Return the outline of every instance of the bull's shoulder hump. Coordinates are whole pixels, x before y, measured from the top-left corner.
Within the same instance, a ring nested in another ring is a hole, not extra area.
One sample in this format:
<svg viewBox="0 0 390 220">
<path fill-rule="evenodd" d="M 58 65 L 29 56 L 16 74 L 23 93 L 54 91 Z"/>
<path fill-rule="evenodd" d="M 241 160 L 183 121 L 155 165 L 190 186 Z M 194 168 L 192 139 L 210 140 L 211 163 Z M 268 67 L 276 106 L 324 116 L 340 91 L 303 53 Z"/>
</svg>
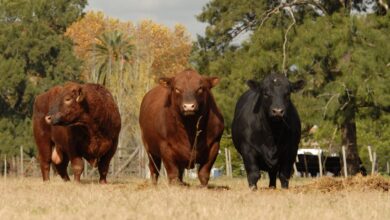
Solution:
<svg viewBox="0 0 390 220">
<path fill-rule="evenodd" d="M 256 103 L 258 99 L 259 96 L 260 95 L 252 90 L 248 90 L 242 94 L 239 98 L 236 104 L 236 111 L 239 111 L 244 108 L 249 107 L 253 107 Z"/>
<path fill-rule="evenodd" d="M 164 101 L 168 98 L 169 92 L 170 91 L 166 88 L 162 86 L 158 85 L 150 90 L 146 93 L 143 99 L 143 102 L 146 103 L 152 102 L 158 105 L 161 103 L 166 102 Z"/>
</svg>

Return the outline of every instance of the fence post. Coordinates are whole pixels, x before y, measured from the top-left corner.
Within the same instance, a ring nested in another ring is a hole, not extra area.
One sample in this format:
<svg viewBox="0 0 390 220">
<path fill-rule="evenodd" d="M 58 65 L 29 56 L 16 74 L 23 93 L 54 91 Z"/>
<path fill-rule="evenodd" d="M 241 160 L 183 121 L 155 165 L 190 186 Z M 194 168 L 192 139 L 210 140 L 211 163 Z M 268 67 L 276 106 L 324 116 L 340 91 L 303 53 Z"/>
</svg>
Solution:
<svg viewBox="0 0 390 220">
<path fill-rule="evenodd" d="M 376 152 L 373 152 L 373 156 L 372 165 L 371 175 L 374 175 L 375 171 L 376 161 L 377 157 L 376 159 L 377 155 L 376 157 Z"/>
<path fill-rule="evenodd" d="M 342 146 L 342 152 L 343 160 L 344 172 L 344 176 L 346 177 L 348 176 L 347 167 L 346 154 L 345 150 L 345 146 Z"/>
<path fill-rule="evenodd" d="M 323 176 L 322 163 L 322 151 L 323 150 L 319 149 L 318 159 L 319 165 L 319 172 L 321 178 Z"/>
<path fill-rule="evenodd" d="M 24 163 L 23 159 L 24 161 L 23 154 L 23 145 L 21 145 L 20 148 L 20 173 L 21 177 L 24 177 L 24 167 L 23 164 L 24 166 L 23 162 Z"/>
<path fill-rule="evenodd" d="M 386 163 L 386 167 L 387 175 L 390 175 L 390 165 L 388 160 Z"/>
<path fill-rule="evenodd" d="M 233 177 L 232 174 L 232 166 L 231 155 L 231 151 L 232 150 L 228 149 L 228 153 L 229 163 L 229 177 L 233 178 L 231 177 Z"/>
<path fill-rule="evenodd" d="M 228 149 L 226 147 L 225 150 L 225 154 L 226 170 L 226 175 L 227 177 L 231 177 L 232 176 L 231 173 L 231 166 L 230 161 L 231 163 L 230 157 L 230 153 Z"/>
<path fill-rule="evenodd" d="M 367 146 L 369 155 L 369 159 L 371 163 L 373 160 L 372 151 L 371 146 Z"/>
<path fill-rule="evenodd" d="M 295 176 L 298 176 L 298 171 L 296 165 L 297 162 L 299 162 L 298 156 L 297 154 L 296 159 L 293 164 L 293 168 L 294 170 Z"/>
</svg>

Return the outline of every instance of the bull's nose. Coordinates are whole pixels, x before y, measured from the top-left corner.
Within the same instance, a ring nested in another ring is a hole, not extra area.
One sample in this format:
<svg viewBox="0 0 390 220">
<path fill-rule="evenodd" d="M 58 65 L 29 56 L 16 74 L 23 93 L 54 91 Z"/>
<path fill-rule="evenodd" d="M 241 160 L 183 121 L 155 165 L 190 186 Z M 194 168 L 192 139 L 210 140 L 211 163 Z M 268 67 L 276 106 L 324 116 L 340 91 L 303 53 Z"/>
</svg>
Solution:
<svg viewBox="0 0 390 220">
<path fill-rule="evenodd" d="M 283 116 L 284 114 L 284 109 L 280 108 L 273 108 L 272 110 L 272 114 L 275 116 Z"/>
<path fill-rule="evenodd" d="M 186 111 L 195 111 L 195 107 L 196 107 L 194 103 L 190 103 L 192 104 L 183 104 L 183 110 Z"/>
<path fill-rule="evenodd" d="M 52 117 L 50 116 L 45 116 L 45 120 L 47 124 L 51 124 L 52 121 Z"/>
</svg>

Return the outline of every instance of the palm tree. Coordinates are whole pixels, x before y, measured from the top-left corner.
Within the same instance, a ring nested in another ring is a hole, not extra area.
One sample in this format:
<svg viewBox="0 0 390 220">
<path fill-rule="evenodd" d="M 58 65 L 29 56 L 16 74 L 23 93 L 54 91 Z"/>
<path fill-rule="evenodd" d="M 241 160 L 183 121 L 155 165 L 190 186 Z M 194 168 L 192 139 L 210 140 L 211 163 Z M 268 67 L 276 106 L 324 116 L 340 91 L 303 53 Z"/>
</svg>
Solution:
<svg viewBox="0 0 390 220">
<path fill-rule="evenodd" d="M 125 62 L 129 61 L 132 51 L 133 47 L 134 47 L 131 43 L 131 38 L 116 30 L 114 31 L 109 31 L 105 32 L 96 38 L 97 42 L 91 45 L 92 54 L 95 64 L 97 68 L 97 72 L 93 74 L 93 76 L 95 83 L 101 83 L 106 86 L 107 82 L 107 77 L 112 75 L 116 71 L 112 70 L 117 66 L 119 67 L 117 70 L 120 78 L 122 78 L 123 71 L 123 67 Z"/>
</svg>

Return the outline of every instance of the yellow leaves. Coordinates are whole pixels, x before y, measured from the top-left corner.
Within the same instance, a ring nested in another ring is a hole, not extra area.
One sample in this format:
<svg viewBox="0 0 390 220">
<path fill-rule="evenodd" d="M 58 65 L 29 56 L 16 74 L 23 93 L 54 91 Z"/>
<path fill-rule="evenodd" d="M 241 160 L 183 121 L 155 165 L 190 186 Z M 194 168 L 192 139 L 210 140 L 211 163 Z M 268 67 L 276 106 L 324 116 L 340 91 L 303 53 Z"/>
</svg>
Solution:
<svg viewBox="0 0 390 220">
<path fill-rule="evenodd" d="M 151 71 L 150 75 L 158 76 L 165 75 L 173 75 L 188 66 L 188 60 L 192 45 L 189 33 L 183 25 L 177 24 L 172 30 L 166 26 L 156 23 L 151 20 L 144 20 L 135 25 L 131 22 L 127 21 L 125 22 L 105 16 L 104 12 L 96 12 L 90 11 L 80 20 L 71 25 L 68 29 L 65 35 L 71 38 L 75 44 L 74 49 L 75 53 L 80 59 L 84 61 L 83 72 L 86 80 L 90 80 L 89 76 L 93 65 L 93 59 L 91 47 L 92 43 L 98 43 L 97 38 L 103 33 L 109 31 L 118 31 L 128 36 L 131 36 L 136 52 L 128 62 L 130 64 L 134 64 L 134 59 L 143 59 L 151 64 Z"/>
</svg>

